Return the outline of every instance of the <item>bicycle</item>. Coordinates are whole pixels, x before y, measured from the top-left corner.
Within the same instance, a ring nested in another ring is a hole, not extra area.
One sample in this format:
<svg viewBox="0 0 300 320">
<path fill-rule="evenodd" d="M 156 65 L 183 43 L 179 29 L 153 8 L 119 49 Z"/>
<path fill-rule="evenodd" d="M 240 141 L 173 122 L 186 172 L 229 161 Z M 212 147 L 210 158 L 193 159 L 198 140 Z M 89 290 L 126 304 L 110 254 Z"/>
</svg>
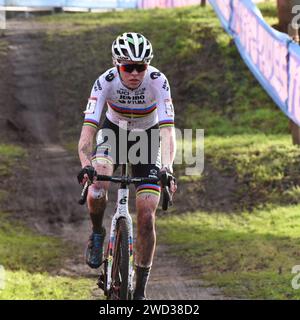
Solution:
<svg viewBox="0 0 300 320">
<path fill-rule="evenodd" d="M 132 300 L 133 296 L 134 263 L 133 252 L 133 228 L 132 219 L 128 209 L 129 190 L 128 186 L 133 183 L 141 182 L 142 183 L 155 183 L 160 182 L 162 189 L 163 200 L 162 201 L 162 208 L 165 212 L 170 204 L 172 206 L 172 198 L 169 190 L 171 181 L 176 179 L 172 175 L 166 172 L 159 176 L 139 177 L 128 177 L 128 163 L 121 165 L 121 176 L 113 176 L 97 175 L 97 181 L 108 181 L 116 183 L 120 183 L 120 187 L 118 191 L 118 197 L 114 215 L 112 219 L 110 233 L 105 257 L 102 263 L 104 266 L 103 271 L 100 275 L 97 284 L 103 291 L 108 300 Z M 88 181 L 84 185 L 79 202 L 82 206 L 86 201 L 89 185 L 92 183 Z"/>
</svg>

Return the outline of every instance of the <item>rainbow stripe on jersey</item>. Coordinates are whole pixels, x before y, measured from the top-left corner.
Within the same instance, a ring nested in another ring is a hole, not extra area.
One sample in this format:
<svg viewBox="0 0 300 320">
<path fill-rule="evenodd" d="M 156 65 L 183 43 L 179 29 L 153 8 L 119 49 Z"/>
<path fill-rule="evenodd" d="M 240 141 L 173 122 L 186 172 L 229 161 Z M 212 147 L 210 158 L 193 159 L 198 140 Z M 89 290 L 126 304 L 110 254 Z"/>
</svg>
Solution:
<svg viewBox="0 0 300 320">
<path fill-rule="evenodd" d="M 173 127 L 174 125 L 174 120 L 162 120 L 164 121 L 160 121 L 159 124 L 159 128 L 169 127 Z"/>
<path fill-rule="evenodd" d="M 94 128 L 98 129 L 98 127 L 99 123 L 95 120 L 91 119 L 85 119 L 83 125 L 86 126 L 90 126 Z"/>
<path fill-rule="evenodd" d="M 141 108 L 137 108 L 121 107 L 116 105 L 110 102 L 108 102 L 108 106 L 114 111 L 122 115 L 123 116 L 130 118 L 138 118 L 147 116 L 156 110 L 157 106 L 157 104 L 155 103 L 145 108 L 139 109 Z"/>
</svg>

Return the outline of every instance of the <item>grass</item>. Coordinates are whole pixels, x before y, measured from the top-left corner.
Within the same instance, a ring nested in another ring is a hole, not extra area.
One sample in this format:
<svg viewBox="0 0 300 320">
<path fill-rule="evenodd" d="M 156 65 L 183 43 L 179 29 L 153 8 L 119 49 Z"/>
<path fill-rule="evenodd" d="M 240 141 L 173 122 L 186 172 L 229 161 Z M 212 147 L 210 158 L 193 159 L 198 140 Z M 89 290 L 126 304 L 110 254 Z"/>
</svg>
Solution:
<svg viewBox="0 0 300 320">
<path fill-rule="evenodd" d="M 237 182 L 242 184 L 238 194 L 247 196 L 251 201 L 256 202 L 254 206 L 260 206 L 265 203 L 282 204 L 298 204 L 300 199 L 297 197 L 298 193 L 298 184 L 300 183 L 299 162 L 300 151 L 299 147 L 291 144 L 291 137 L 287 135 L 263 135 L 251 135 L 235 136 L 228 138 L 212 137 L 208 137 L 206 143 L 206 159 L 211 162 L 216 169 L 225 174 L 234 172 Z M 243 209 L 243 202 L 240 197 L 240 204 Z"/>
<path fill-rule="evenodd" d="M 85 300 L 91 298 L 91 289 L 92 285 L 91 280 L 82 278 L 76 279 L 68 277 L 56 276 L 49 275 L 48 273 L 31 273 L 21 270 L 13 272 L 11 271 L 6 271 L 5 276 L 6 283 L 4 290 L 0 291 L 0 299 L 5 300 Z"/>
<path fill-rule="evenodd" d="M 201 150 L 196 158 L 195 145 L 200 145 L 200 141 L 193 140 L 195 164 L 186 164 L 185 152 L 183 152 L 183 164 L 176 166 L 176 171 L 179 178 L 180 188 L 185 190 L 177 196 L 178 201 L 185 203 L 185 207 L 190 211 L 196 211 L 199 206 L 210 211 L 219 210 L 226 212 L 240 212 L 246 210 L 251 211 L 256 208 L 260 208 L 269 204 L 277 205 L 300 204 L 299 191 L 300 177 L 299 168 L 300 148 L 291 144 L 291 136 L 287 135 L 243 134 L 245 135 L 221 136 L 207 136 L 204 140 L 204 171 L 194 176 L 189 176 L 186 172 L 186 167 L 194 167 L 197 161 L 200 168 Z M 226 197 L 232 199 L 226 206 L 223 204 Z M 176 212 L 182 212 L 183 208 L 180 204 Z M 181 158 L 178 151 L 177 163 Z M 203 202 L 205 198 L 208 202 Z"/>
<path fill-rule="evenodd" d="M 288 133 L 288 122 L 285 116 L 275 105 L 246 67 L 230 37 L 223 30 L 213 10 L 209 7 L 194 6 L 181 8 L 118 12 L 112 12 L 101 14 L 63 14 L 40 17 L 40 21 L 62 27 L 48 32 L 43 39 L 46 60 L 49 67 L 48 76 L 54 80 L 57 105 L 65 106 L 58 111 L 62 138 L 67 143 L 72 142 L 75 136 L 79 137 L 83 116 L 83 111 L 93 83 L 98 76 L 112 65 L 110 51 L 111 43 L 116 36 L 126 30 L 131 30 L 145 34 L 152 42 L 154 49 L 153 65 L 162 70 L 169 77 L 177 116 L 176 121 L 178 128 L 204 128 L 206 135 L 227 135 L 253 133 L 279 134 Z M 274 19 L 274 3 L 262 4 L 263 13 L 268 22 Z M 155 28 L 152 27 L 155 20 Z"/>
<path fill-rule="evenodd" d="M 228 137 L 208 137 L 205 142 L 206 146 L 206 155 L 211 161 L 215 167 L 221 170 L 226 170 L 227 165 L 234 166 L 239 180 L 245 180 L 246 178 L 254 184 L 254 187 L 259 184 L 267 183 L 271 184 L 272 182 L 281 181 L 286 177 L 296 181 L 299 177 L 298 169 L 300 164 L 299 162 L 300 150 L 298 147 L 291 144 L 291 137 L 284 135 L 247 135 Z"/>
<path fill-rule="evenodd" d="M 5 288 L 0 291 L 0 299 L 87 299 L 91 298 L 91 289 L 95 282 L 91 279 L 64 277 L 55 275 L 56 271 L 62 268 L 64 263 L 65 258 L 70 256 L 73 251 L 72 247 L 68 245 L 58 238 L 43 236 L 31 230 L 22 223 L 14 219 L 9 215 L 4 213 L 0 209 L 0 265 L 5 268 Z M 26 158 L 27 153 L 22 147 L 18 146 L 0 144 L 0 178 L 4 180 L 0 185 L 0 203 L 7 198 L 8 194 L 6 181 L 13 175 L 13 168 Z"/>
<path fill-rule="evenodd" d="M 201 211 L 195 207 L 194 211 L 183 215 L 171 215 L 158 221 L 159 230 L 158 234 L 162 234 L 160 241 L 170 244 L 172 253 L 181 256 L 199 270 L 199 278 L 207 280 L 207 286 L 219 286 L 226 295 L 240 298 L 253 299 L 300 299 L 300 292 L 292 288 L 291 281 L 295 275 L 291 271 L 294 265 L 298 265 L 300 261 L 300 208 L 299 203 L 300 187 L 299 162 L 300 150 L 298 146 L 293 146 L 289 135 L 244 134 L 229 136 L 208 136 L 205 140 L 205 164 L 209 163 L 220 176 L 235 177 L 237 186 L 234 190 L 231 212 Z M 191 191 L 183 193 L 185 203 L 191 203 L 196 192 L 201 200 L 205 197 L 207 186 L 211 177 L 204 174 L 198 180 L 180 175 L 181 186 Z M 220 194 L 224 188 L 224 180 L 218 178 L 216 173 L 213 183 L 216 194 Z M 222 198 L 216 200 L 212 207 L 222 208 Z"/>
<path fill-rule="evenodd" d="M 27 152 L 22 148 L 18 146 L 5 144 L 0 144 L 0 177 L 4 178 L 5 177 L 9 176 L 12 174 L 13 166 L 17 163 L 21 163 L 22 159 L 26 158 L 27 154 Z"/>
<path fill-rule="evenodd" d="M 4 289 L 0 290 L 0 299 L 9 300 L 31 299 L 36 300 L 58 300 L 79 299 L 77 300 L 91 299 L 93 295 L 91 291 L 95 283 L 95 280 L 81 277 L 74 277 L 60 276 L 56 275 L 57 270 L 61 269 L 64 265 L 65 258 L 69 257 L 73 251 L 71 247 L 58 238 L 42 236 L 30 230 L 22 224 L 14 220 L 10 219 L 8 215 L 0 212 L 0 241 L 3 245 L 0 248 L 0 263 L 5 269 L 5 285 Z"/>
<path fill-rule="evenodd" d="M 277 207 L 256 211 L 250 214 L 246 212 L 239 215 L 228 215 L 221 213 L 210 214 L 203 212 L 197 212 L 180 216 L 171 216 L 157 220 L 161 236 L 159 240 L 170 244 L 173 253 L 184 258 L 190 263 L 198 268 L 200 278 L 208 281 L 207 285 L 216 285 L 222 289 L 226 295 L 242 298 L 261 299 L 300 299 L 300 292 L 292 288 L 291 283 L 294 276 L 291 272 L 293 266 L 299 264 L 300 258 L 300 241 L 299 237 L 300 229 L 300 205 L 285 207 Z"/>
<path fill-rule="evenodd" d="M 33 299 L 37 300 L 48 299 L 87 299 L 91 298 L 91 289 L 95 282 L 89 279 L 65 277 L 55 275 L 55 270 L 62 268 L 64 259 L 70 255 L 73 249 L 69 247 L 58 238 L 42 236 L 30 230 L 21 223 L 11 219 L 8 215 L 0 212 L 0 243 L 5 244 L 0 247 L 0 263 L 5 269 L 5 288 L 0 291 L 0 299 L 18 300 L 21 299 Z"/>
<path fill-rule="evenodd" d="M 74 155 L 75 156 L 79 155 L 78 154 L 78 141 L 69 141 L 63 144 L 64 147 L 69 153 Z"/>
<path fill-rule="evenodd" d="M 173 214 L 157 220 L 161 242 L 170 244 L 172 252 L 183 257 L 186 262 L 199 270 L 199 278 L 207 280 L 207 285 L 219 286 L 225 294 L 240 298 L 269 299 L 300 299 L 300 292 L 291 288 L 293 266 L 299 263 L 300 228 L 299 203 L 299 148 L 292 146 L 287 119 L 261 87 L 241 59 L 232 39 L 225 33 L 212 9 L 198 6 L 163 10 L 159 9 L 138 11 L 114 12 L 102 14 L 61 14 L 38 18 L 42 22 L 56 27 L 42 36 L 44 53 L 48 68 L 46 76 L 53 80 L 58 110 L 61 136 L 68 150 L 75 152 L 80 132 L 85 104 L 94 80 L 111 65 L 110 46 L 115 36 L 127 30 L 141 32 L 152 41 L 155 57 L 152 64 L 164 72 L 170 80 L 176 112 L 176 123 L 179 128 L 205 129 L 205 168 L 211 170 L 198 177 L 189 177 L 182 175 L 183 166 L 177 168 L 182 195 L 180 211 L 173 208 Z M 258 4 L 266 21 L 271 25 L 277 25 L 276 1 Z M 229 210 L 225 211 L 222 196 L 230 184 L 232 188 Z M 208 202 L 200 203 L 207 196 Z M 187 213 L 178 215 L 178 211 Z"/>
<path fill-rule="evenodd" d="M 27 229 L 20 222 L 10 220 L 8 216 L 1 212 L 0 221 L 0 229 L 1 233 L 0 235 L 1 243 L 6 243 L 0 249 L 1 264 L 10 270 L 26 270 L 30 272 L 41 272 L 44 270 L 51 270 L 60 263 L 60 259 L 66 254 L 61 243 L 58 239 L 41 236 L 33 232 L 31 232 Z"/>
<path fill-rule="evenodd" d="M 6 56 L 8 51 L 8 42 L 0 38 L 0 59 Z"/>
<path fill-rule="evenodd" d="M 276 0 L 269 0 L 269 1 L 261 3 L 258 6 L 264 18 L 269 25 L 273 26 L 278 24 L 278 18 L 277 5 Z"/>
</svg>

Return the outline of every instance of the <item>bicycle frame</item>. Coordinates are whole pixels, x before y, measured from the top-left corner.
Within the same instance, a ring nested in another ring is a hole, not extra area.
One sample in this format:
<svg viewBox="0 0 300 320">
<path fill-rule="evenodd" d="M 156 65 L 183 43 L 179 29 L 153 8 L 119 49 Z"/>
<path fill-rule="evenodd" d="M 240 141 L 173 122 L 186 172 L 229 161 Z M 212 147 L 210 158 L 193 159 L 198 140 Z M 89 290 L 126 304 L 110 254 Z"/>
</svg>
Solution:
<svg viewBox="0 0 300 320">
<path fill-rule="evenodd" d="M 129 188 L 120 188 L 118 191 L 118 195 L 117 206 L 115 210 L 115 213 L 112 219 L 110 232 L 110 236 L 108 245 L 107 268 L 107 285 L 106 289 L 108 293 L 111 288 L 112 280 L 112 266 L 113 262 L 114 252 L 116 237 L 116 231 L 117 221 L 121 218 L 125 218 L 128 224 L 129 234 L 129 241 L 128 245 L 129 255 L 129 269 L 128 286 L 129 292 L 133 292 L 133 279 L 134 273 L 133 250 L 133 228 L 132 219 L 129 212 L 128 206 L 129 192 Z"/>
<path fill-rule="evenodd" d="M 162 206 L 163 210 L 167 210 L 169 204 L 172 204 L 172 198 L 169 191 L 170 183 L 171 179 L 176 180 L 170 173 L 165 172 L 159 177 L 154 176 L 142 177 L 128 177 L 128 163 L 122 165 L 122 175 L 119 177 L 115 176 L 97 175 L 97 181 L 110 181 L 116 183 L 120 183 L 120 187 L 118 191 L 117 205 L 116 206 L 114 215 L 112 219 L 111 224 L 108 246 L 107 247 L 106 257 L 104 261 L 104 279 L 101 280 L 101 274 L 97 285 L 104 290 L 105 295 L 109 294 L 112 288 L 112 271 L 113 261 L 115 254 L 115 250 L 117 230 L 117 224 L 120 218 L 124 218 L 128 227 L 128 249 L 129 255 L 128 278 L 128 293 L 133 293 L 134 262 L 133 255 L 133 225 L 131 216 L 128 209 L 129 193 L 129 185 L 133 183 L 154 183 L 160 181 L 163 191 L 163 197 Z M 90 181 L 86 181 L 82 190 L 80 200 L 77 202 L 82 205 L 86 202 L 88 188 L 91 183 Z"/>
</svg>

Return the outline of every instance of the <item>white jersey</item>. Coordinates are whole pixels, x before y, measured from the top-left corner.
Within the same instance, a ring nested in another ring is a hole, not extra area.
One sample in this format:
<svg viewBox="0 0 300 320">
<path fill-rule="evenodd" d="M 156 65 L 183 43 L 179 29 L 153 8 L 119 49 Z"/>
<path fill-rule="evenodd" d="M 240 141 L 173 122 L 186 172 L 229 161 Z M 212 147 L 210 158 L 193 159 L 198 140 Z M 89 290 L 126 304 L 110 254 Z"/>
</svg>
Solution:
<svg viewBox="0 0 300 320">
<path fill-rule="evenodd" d="M 128 130 L 141 129 L 145 130 L 159 123 L 159 127 L 174 126 L 174 111 L 169 84 L 167 78 L 156 68 L 149 66 L 142 83 L 137 89 L 130 89 L 124 86 L 121 81 L 116 67 L 108 70 L 99 77 L 94 84 L 85 112 L 85 116 L 84 125 L 89 125 L 98 128 L 103 108 L 106 102 L 108 108 L 105 116 L 112 122 L 120 127 L 126 127 Z"/>
</svg>

